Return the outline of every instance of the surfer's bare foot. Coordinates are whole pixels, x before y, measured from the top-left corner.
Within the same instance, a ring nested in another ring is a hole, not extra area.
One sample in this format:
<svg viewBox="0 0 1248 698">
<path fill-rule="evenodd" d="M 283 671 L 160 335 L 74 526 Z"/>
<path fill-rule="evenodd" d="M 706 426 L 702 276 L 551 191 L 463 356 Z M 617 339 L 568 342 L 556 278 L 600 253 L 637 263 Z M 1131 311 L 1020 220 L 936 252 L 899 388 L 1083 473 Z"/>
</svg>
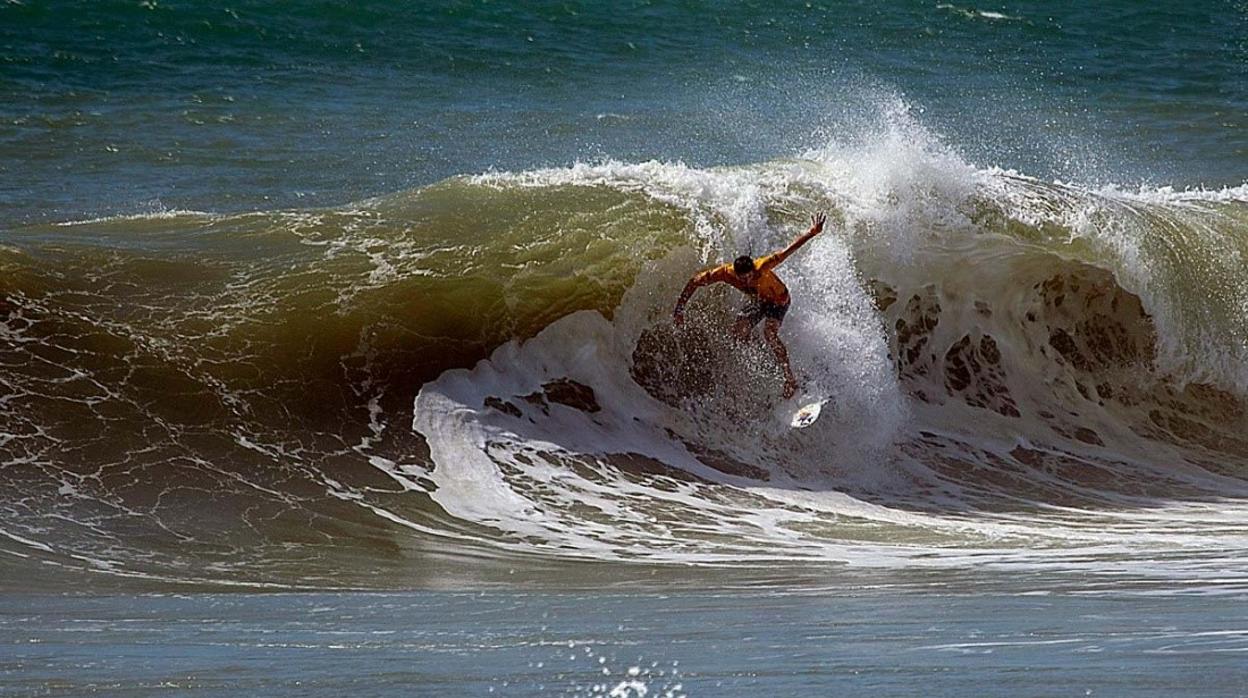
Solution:
<svg viewBox="0 0 1248 698">
<path fill-rule="evenodd" d="M 786 380 L 782 395 L 784 399 L 789 399 L 795 395 L 799 386 L 795 377 L 788 377 Z"/>
</svg>

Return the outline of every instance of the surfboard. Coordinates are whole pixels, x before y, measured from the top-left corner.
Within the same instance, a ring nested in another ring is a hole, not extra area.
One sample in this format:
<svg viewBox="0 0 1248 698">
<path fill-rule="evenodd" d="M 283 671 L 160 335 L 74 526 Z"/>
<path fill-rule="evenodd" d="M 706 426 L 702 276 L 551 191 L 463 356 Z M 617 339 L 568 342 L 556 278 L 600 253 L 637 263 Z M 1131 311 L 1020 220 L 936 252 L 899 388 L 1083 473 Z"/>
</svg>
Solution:
<svg viewBox="0 0 1248 698">
<path fill-rule="evenodd" d="M 791 428 L 804 428 L 809 426 L 815 422 L 819 417 L 823 407 L 831 398 L 824 398 L 815 401 L 806 403 L 795 412 L 791 420 Z"/>
</svg>

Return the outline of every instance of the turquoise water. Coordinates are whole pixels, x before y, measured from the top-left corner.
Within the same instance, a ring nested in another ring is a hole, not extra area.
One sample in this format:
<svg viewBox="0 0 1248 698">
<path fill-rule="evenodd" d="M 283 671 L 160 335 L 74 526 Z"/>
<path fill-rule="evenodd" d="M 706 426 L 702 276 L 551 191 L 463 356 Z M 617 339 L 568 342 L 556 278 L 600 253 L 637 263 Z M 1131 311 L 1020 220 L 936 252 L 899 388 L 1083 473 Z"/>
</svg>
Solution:
<svg viewBox="0 0 1248 698">
<path fill-rule="evenodd" d="M 0 5 L 0 693 L 272 695 L 1000 695 L 1244 695 L 1248 578 L 1248 276 L 1248 10 L 1242 2 L 1067 3 L 861 2 L 50 2 L 12 0 Z M 782 334 L 810 394 L 835 398 L 813 428 L 791 432 L 766 352 L 722 338 L 738 299 L 708 291 L 695 298 L 685 332 L 666 321 L 682 282 L 707 263 L 787 242 L 818 208 L 831 212 L 829 228 L 781 270 L 796 299 Z"/>
<path fill-rule="evenodd" d="M 450 3 L 308 2 L 278 6 L 267 3 L 120 2 L 70 3 L 30 1 L 0 5 L 0 211 L 4 221 L 59 219 L 167 208 L 217 211 L 340 203 L 493 168 L 516 170 L 603 158 L 679 160 L 698 165 L 753 162 L 793 153 L 867 117 L 878 93 L 902 95 L 930 126 L 975 162 L 1085 183 L 1227 186 L 1243 182 L 1247 104 L 1244 9 L 1228 2 L 1101 3 L 1090 5 L 1015 2 L 972 9 L 969 3 L 911 2 Z"/>
</svg>

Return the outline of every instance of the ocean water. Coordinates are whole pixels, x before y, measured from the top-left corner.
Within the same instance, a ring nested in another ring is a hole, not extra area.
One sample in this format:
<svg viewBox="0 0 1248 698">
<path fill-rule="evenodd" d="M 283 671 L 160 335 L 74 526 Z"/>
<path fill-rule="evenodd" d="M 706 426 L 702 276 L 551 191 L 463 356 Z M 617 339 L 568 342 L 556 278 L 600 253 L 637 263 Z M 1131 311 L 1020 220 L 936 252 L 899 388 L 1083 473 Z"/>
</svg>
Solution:
<svg viewBox="0 0 1248 698">
<path fill-rule="evenodd" d="M 0 6 L 0 622 L 6 626 L 0 691 L 145 693 L 171 686 L 208 693 L 340 693 L 646 695 L 1009 694 L 1242 695 L 1248 559 L 1248 8 L 1241 2 L 970 5 L 938 2 L 204 3 L 12 1 Z M 667 319 L 684 280 L 710 262 L 783 246 L 823 209 L 830 228 L 780 269 L 795 301 L 782 330 L 806 397 L 833 398 L 811 429 L 789 430 L 778 369 L 760 340 L 736 345 L 724 333 L 742 299 L 719 289 L 699 293 L 680 332 Z M 554 656 L 567 641 L 605 661 L 556 669 Z M 308 605 L 332 614 L 307 622 Z"/>
<path fill-rule="evenodd" d="M 0 656 L 6 668 L 0 689 L 17 694 L 60 695 L 307 695 L 311 694 L 661 697 L 706 695 L 1099 696 L 1241 695 L 1248 669 L 1232 660 L 1246 647 L 1240 600 L 1217 596 L 1197 606 L 1169 596 L 1124 600 L 983 593 L 970 597 L 936 589 L 913 595 L 894 589 L 796 595 L 777 591 L 652 594 L 586 592 L 500 593 L 411 592 L 402 594 L 178 595 L 68 598 L 52 611 L 44 599 L 21 597 L 0 599 Z"/>
</svg>

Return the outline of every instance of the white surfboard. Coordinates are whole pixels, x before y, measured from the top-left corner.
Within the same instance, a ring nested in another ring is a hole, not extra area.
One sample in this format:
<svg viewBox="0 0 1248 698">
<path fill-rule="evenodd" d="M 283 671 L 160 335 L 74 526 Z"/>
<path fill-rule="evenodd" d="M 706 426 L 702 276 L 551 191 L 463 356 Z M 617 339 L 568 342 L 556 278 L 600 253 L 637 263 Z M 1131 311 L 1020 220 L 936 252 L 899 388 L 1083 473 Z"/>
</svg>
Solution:
<svg viewBox="0 0 1248 698">
<path fill-rule="evenodd" d="M 819 417 L 823 407 L 831 398 L 824 398 L 803 405 L 794 414 L 791 421 L 791 428 L 804 428 L 809 426 L 815 422 Z"/>
</svg>

